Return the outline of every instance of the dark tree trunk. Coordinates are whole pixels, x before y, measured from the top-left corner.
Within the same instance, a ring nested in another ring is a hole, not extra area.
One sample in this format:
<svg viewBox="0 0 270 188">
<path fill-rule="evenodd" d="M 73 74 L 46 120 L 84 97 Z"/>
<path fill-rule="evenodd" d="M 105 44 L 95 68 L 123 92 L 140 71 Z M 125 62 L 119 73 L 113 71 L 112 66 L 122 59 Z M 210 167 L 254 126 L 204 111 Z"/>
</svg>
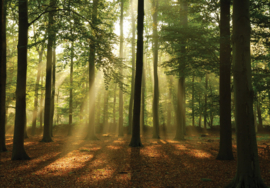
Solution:
<svg viewBox="0 0 270 188">
<path fill-rule="evenodd" d="M 257 106 L 258 120 L 259 120 L 258 129 L 259 131 L 263 130 L 263 126 L 261 112 L 260 104 L 260 100 L 258 100 Z"/>
<path fill-rule="evenodd" d="M 180 77 L 178 80 L 178 89 L 177 106 L 176 122 L 177 124 L 176 129 L 176 133 L 175 140 L 184 140 L 184 107 L 184 103 L 183 98 L 184 100 L 183 94 L 185 78 L 184 77 Z"/>
<path fill-rule="evenodd" d="M 263 182 L 260 173 L 260 169 L 258 157 L 258 151 L 254 124 L 253 107 L 253 92 L 251 80 L 251 71 L 250 48 L 250 33 L 251 29 L 250 25 L 249 6 L 249 0 L 244 0 L 240 1 L 233 1 L 233 39 L 232 37 L 233 45 L 233 64 L 234 86 L 234 93 L 236 113 L 237 157 L 237 171 L 235 177 L 230 184 L 225 187 L 242 187 L 246 188 L 249 187 L 264 188 L 268 187 Z"/>
<path fill-rule="evenodd" d="M 94 40 L 91 40 L 90 43 L 89 65 L 89 119 L 88 132 L 86 138 L 88 140 L 98 140 L 98 139 L 95 134 L 95 61 L 96 45 Z M 99 0 L 93 0 L 93 7 L 92 20 L 93 26 L 97 25 L 97 11 Z M 95 32 L 96 31 L 92 30 L 92 36 L 95 37 L 96 37 Z"/>
<path fill-rule="evenodd" d="M 55 91 L 56 75 L 56 48 L 53 49 L 53 54 L 52 69 L 52 90 L 51 105 L 51 115 L 50 122 L 51 120 L 50 126 L 51 124 L 50 132 L 51 130 L 51 137 L 53 137 L 53 125 L 55 104 Z"/>
<path fill-rule="evenodd" d="M 18 48 L 17 46 L 18 52 L 18 62 L 17 75 L 16 98 L 16 108 L 15 123 L 13 141 L 12 160 L 26 160 L 30 159 L 30 158 L 25 151 L 24 146 L 24 135 L 26 116 L 26 89 L 27 67 L 27 56 L 28 34 L 28 5 L 27 0 L 19 0 L 19 33 Z"/>
<path fill-rule="evenodd" d="M 131 39 L 132 47 L 132 77 L 131 90 L 131 94 L 129 106 L 129 121 L 128 130 L 128 134 L 131 134 L 132 130 L 132 125 L 133 119 L 132 114 L 133 116 L 134 99 L 134 94 L 135 72 L 135 20 L 134 16 L 133 1 L 131 1 L 131 7 L 132 29 L 132 41 Z"/>
<path fill-rule="evenodd" d="M 39 88 L 40 76 L 42 60 L 43 50 L 43 46 L 42 49 L 40 51 L 38 50 L 39 57 L 39 61 L 37 73 L 37 77 L 35 86 L 35 90 L 34 107 L 33 114 L 32 125 L 31 134 L 34 136 L 36 132 L 36 122 L 37 116 L 38 100 L 38 92 Z"/>
<path fill-rule="evenodd" d="M 4 0 L 1 0 L 0 14 L 1 18 L 0 24 L 0 35 L 1 39 L 0 50 L 0 152 L 2 152 L 7 151 L 5 141 L 5 135 L 6 115 L 6 11 L 5 4 Z"/>
<path fill-rule="evenodd" d="M 207 127 L 207 97 L 208 83 L 208 74 L 206 74 L 205 79 L 205 96 L 204 111 L 204 129 L 208 128 Z"/>
<path fill-rule="evenodd" d="M 118 136 L 124 136 L 123 129 L 123 96 L 122 87 L 122 83 L 120 83 L 119 98 L 119 131 Z M 121 8 L 120 25 L 120 47 L 119 56 L 122 62 L 123 56 L 123 5 L 124 1 L 122 0 L 121 1 Z M 120 69 L 120 74 L 122 74 L 122 66 Z M 121 82 L 123 81 L 121 78 Z"/>
<path fill-rule="evenodd" d="M 134 147 L 138 147 L 143 146 L 141 142 L 140 135 L 140 115 L 141 95 L 141 85 L 142 81 L 143 65 L 143 29 L 144 23 L 143 25 L 144 19 L 144 0 L 138 0 L 138 11 L 137 32 L 137 48 L 136 69 L 135 82 L 134 101 L 133 118 L 132 137 L 129 146 Z"/>
<path fill-rule="evenodd" d="M 232 141 L 231 118 L 231 100 L 230 77 L 231 61 L 230 38 L 230 0 L 221 0 L 220 27 L 220 89 L 219 87 L 220 93 L 220 143 L 219 152 L 217 158 L 219 160 L 232 160 L 234 159 L 232 151 Z"/>
<path fill-rule="evenodd" d="M 193 72 L 192 81 L 192 124 L 193 128 L 195 125 L 195 121 L 194 106 L 194 96 L 195 98 L 194 93 L 194 79 L 195 77 Z"/>
<path fill-rule="evenodd" d="M 72 40 L 71 49 L 71 58 L 70 73 L 70 91 L 69 106 L 69 127 L 68 136 L 70 136 L 73 134 L 71 133 L 72 127 L 72 119 L 73 115 L 72 117 L 73 109 L 73 97 L 72 93 L 73 87 L 73 42 Z M 72 29 L 71 32 L 72 37 L 73 37 L 72 33 Z"/>
<path fill-rule="evenodd" d="M 49 16 L 48 33 L 47 55 L 46 75 L 46 81 L 45 85 L 46 89 L 45 94 L 45 103 L 44 122 L 44 126 L 43 137 L 42 142 L 51 142 L 53 141 L 51 137 L 51 110 L 52 90 L 52 53 L 54 38 L 53 24 L 54 20 L 53 21 L 54 13 L 55 12 L 49 12 Z M 50 0 L 50 6 L 53 7 L 55 3 L 54 4 L 54 0 Z"/>
<path fill-rule="evenodd" d="M 145 78 L 145 71 L 143 67 L 142 80 L 142 86 L 141 101 L 141 115 L 140 119 L 141 123 L 140 121 L 140 126 L 143 133 L 144 128 L 144 124 L 145 120 L 144 116 L 145 106 L 145 85 L 146 85 L 145 81 L 146 83 Z"/>
<path fill-rule="evenodd" d="M 158 49 L 159 47 L 158 42 L 157 25 L 158 23 L 157 18 L 158 4 L 158 0 L 153 0 L 152 3 L 153 11 L 154 9 L 153 16 L 153 59 L 153 63 L 154 81 L 154 89 L 153 104 L 152 108 L 153 112 L 153 138 L 159 139 L 160 138 L 159 133 L 159 91 L 158 72 Z"/>
</svg>

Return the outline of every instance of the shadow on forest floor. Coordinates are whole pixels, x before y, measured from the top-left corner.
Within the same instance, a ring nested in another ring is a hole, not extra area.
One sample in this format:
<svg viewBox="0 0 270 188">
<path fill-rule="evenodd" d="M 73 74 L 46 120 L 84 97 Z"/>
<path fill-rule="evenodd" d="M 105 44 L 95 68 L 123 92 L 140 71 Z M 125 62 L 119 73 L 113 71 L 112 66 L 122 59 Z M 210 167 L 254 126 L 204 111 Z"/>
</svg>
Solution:
<svg viewBox="0 0 270 188">
<path fill-rule="evenodd" d="M 46 143 L 39 142 L 42 136 L 31 137 L 25 140 L 25 148 L 32 160 L 26 161 L 11 161 L 12 141 L 12 135 L 7 135 L 7 147 L 9 152 L 1 153 L 0 180 L 0 187 L 98 187 L 106 188 L 111 187 L 162 187 L 167 188 L 202 187 L 213 188 L 224 187 L 234 177 L 236 170 L 236 160 L 230 161 L 222 161 L 214 160 L 218 153 L 219 141 L 219 134 L 212 132 L 207 132 L 202 138 L 200 134 L 187 134 L 184 141 L 173 141 L 173 134 L 166 134 L 166 137 L 159 139 L 152 139 L 150 133 L 142 138 L 143 148 L 132 148 L 128 146 L 130 139 L 129 134 L 119 139 L 114 135 L 97 135 L 101 140 L 93 141 L 87 141 L 74 137 L 54 136 L 54 142 Z M 266 184 L 270 184 L 269 170 L 270 164 L 270 154 L 269 150 L 270 138 L 267 134 L 258 134 L 258 144 L 262 176 Z M 236 158 L 236 144 L 234 138 L 233 143 L 233 149 L 234 155 Z"/>
</svg>

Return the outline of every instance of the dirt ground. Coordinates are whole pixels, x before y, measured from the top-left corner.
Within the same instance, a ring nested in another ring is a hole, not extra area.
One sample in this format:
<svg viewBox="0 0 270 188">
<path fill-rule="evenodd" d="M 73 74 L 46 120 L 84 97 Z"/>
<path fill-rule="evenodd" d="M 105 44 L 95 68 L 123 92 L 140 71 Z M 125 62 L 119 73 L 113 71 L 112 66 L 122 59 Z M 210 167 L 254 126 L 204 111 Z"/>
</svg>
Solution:
<svg viewBox="0 0 270 188">
<path fill-rule="evenodd" d="M 152 139 L 150 134 L 142 137 L 143 148 L 132 148 L 128 146 L 131 136 L 129 135 L 119 138 L 114 134 L 97 135 L 100 140 L 94 141 L 86 141 L 79 137 L 69 137 L 61 135 L 57 135 L 53 137 L 54 142 L 48 143 L 39 142 L 42 137 L 40 136 L 31 137 L 25 140 L 25 148 L 31 159 L 27 161 L 11 161 L 12 147 L 12 135 L 7 135 L 7 146 L 8 152 L 1 153 L 0 180 L 0 188 L 15 187 L 49 187 L 54 188 L 63 187 L 67 188 L 72 187 L 97 187 L 104 188 L 111 187 L 116 188 L 127 187 L 136 188 L 141 187 L 146 188 L 150 187 L 179 188 L 191 187 L 198 188 L 214 188 L 223 187 L 230 182 L 236 172 L 236 160 L 230 161 L 219 161 L 215 159 L 218 153 L 219 143 L 219 133 L 210 132 L 206 133 L 188 133 L 185 141 L 173 141 L 173 134 L 161 134 L 161 140 Z M 269 152 L 270 139 L 269 134 L 263 133 L 257 135 L 259 153 L 259 157 L 262 177 L 267 185 L 270 185 L 270 150 Z M 234 156 L 236 159 L 236 147 L 235 138 L 233 138 L 233 150 Z"/>
</svg>

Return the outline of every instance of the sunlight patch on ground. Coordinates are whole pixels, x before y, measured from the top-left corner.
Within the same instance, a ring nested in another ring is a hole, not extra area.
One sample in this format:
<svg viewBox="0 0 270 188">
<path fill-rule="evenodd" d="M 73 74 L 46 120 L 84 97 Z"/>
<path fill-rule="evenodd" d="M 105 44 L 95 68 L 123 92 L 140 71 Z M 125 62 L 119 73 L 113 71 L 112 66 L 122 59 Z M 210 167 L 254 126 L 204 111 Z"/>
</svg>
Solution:
<svg viewBox="0 0 270 188">
<path fill-rule="evenodd" d="M 117 150 L 123 147 L 117 146 L 107 146 L 107 148 Z"/>
<path fill-rule="evenodd" d="M 167 142 L 163 140 L 160 140 L 160 142 L 162 142 L 164 144 L 168 143 Z"/>
<path fill-rule="evenodd" d="M 209 153 L 202 150 L 194 149 L 190 149 L 192 150 L 189 150 L 188 154 L 198 158 L 209 158 L 213 156 Z"/>
<path fill-rule="evenodd" d="M 113 142 L 115 143 L 124 144 L 126 142 L 121 139 L 118 140 L 114 140 Z"/>
<path fill-rule="evenodd" d="M 145 148 L 140 151 L 140 154 L 143 155 L 153 158 L 157 157 L 161 157 L 161 155 L 156 148 L 156 146 L 149 146 Z"/>
<path fill-rule="evenodd" d="M 179 141 L 173 140 L 167 140 L 168 143 L 179 143 Z"/>
<path fill-rule="evenodd" d="M 175 145 L 175 148 L 179 150 L 187 150 L 187 148 L 183 145 Z"/>
</svg>

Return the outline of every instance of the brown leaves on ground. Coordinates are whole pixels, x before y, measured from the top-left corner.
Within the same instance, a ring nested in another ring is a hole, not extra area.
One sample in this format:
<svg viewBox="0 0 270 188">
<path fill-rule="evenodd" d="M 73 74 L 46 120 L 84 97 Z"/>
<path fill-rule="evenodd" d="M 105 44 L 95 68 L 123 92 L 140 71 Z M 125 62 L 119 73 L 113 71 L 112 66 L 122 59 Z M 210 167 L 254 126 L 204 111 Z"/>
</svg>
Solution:
<svg viewBox="0 0 270 188">
<path fill-rule="evenodd" d="M 97 141 L 88 141 L 80 139 L 76 137 L 70 138 L 62 136 L 56 136 L 53 138 L 54 142 L 48 143 L 39 142 L 41 137 L 31 137 L 25 140 L 25 148 L 32 160 L 27 161 L 11 161 L 12 141 L 12 136 L 7 136 L 7 147 L 9 152 L 1 153 L 0 180 L 0 187 L 50 187 L 54 188 L 61 187 L 99 187 L 103 188 L 112 187 L 118 188 L 123 187 L 146 187 L 183 188 L 187 187 L 202 188 L 214 188 L 223 187 L 230 182 L 236 172 L 236 160 L 232 161 L 219 161 L 215 159 L 218 153 L 219 141 L 218 134 L 214 134 L 203 136 L 190 134 L 185 141 L 173 141 L 173 135 L 167 135 L 166 139 L 151 139 L 152 135 L 142 136 L 143 148 L 134 148 L 128 147 L 130 136 L 119 138 L 113 135 L 97 135 L 101 139 Z M 266 135 L 258 136 L 259 152 L 262 176 L 266 184 L 270 185 L 269 166 L 270 153 L 269 149 L 270 141 Z M 236 148 L 235 141 L 233 141 L 234 146 L 233 149 L 234 155 L 236 158 Z"/>
</svg>

